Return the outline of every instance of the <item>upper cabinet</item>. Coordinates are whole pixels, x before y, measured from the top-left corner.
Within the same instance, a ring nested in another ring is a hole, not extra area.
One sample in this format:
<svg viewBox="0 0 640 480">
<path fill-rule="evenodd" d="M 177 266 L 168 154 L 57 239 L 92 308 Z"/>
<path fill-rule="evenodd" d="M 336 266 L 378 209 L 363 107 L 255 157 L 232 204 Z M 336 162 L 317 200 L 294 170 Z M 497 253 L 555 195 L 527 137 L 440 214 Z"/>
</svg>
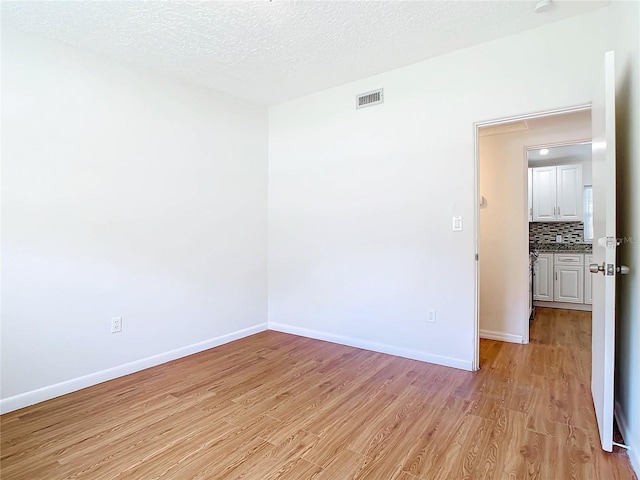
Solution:
<svg viewBox="0 0 640 480">
<path fill-rule="evenodd" d="M 556 221 L 556 213 L 557 209 L 556 200 L 556 181 L 557 175 L 556 166 L 540 167 L 532 168 L 532 183 L 533 221 Z"/>
<path fill-rule="evenodd" d="M 532 168 L 532 184 L 531 188 L 532 196 L 532 220 L 536 222 L 555 221 L 581 221 L 583 216 L 582 208 L 583 204 L 583 197 L 582 164 L 572 164 L 570 165 L 563 165 Z"/>
<path fill-rule="evenodd" d="M 557 219 L 561 221 L 583 221 L 583 190 L 582 165 L 578 164 L 566 165 L 557 166 L 557 186 L 556 195 L 558 208 L 557 215 Z"/>
</svg>

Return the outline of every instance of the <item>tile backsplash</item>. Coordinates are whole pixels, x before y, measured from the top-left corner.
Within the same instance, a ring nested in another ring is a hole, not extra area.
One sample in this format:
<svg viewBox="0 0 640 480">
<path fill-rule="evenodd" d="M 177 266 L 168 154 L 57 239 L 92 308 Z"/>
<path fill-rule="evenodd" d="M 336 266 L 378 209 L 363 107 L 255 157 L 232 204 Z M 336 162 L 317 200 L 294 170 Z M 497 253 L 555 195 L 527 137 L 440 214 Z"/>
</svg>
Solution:
<svg viewBox="0 0 640 480">
<path fill-rule="evenodd" d="M 581 222 L 529 222 L 529 244 L 550 243 L 555 243 L 556 239 L 556 235 L 560 234 L 563 238 L 563 243 L 584 243 L 584 224 Z"/>
</svg>

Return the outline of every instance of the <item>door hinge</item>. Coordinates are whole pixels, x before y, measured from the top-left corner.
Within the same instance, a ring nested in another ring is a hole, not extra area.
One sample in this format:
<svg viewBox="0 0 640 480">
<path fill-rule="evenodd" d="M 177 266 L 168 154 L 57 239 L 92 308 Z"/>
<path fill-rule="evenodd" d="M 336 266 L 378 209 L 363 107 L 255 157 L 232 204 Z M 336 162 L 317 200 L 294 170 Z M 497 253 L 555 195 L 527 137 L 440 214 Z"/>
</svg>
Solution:
<svg viewBox="0 0 640 480">
<path fill-rule="evenodd" d="M 479 256 L 476 252 L 475 256 L 475 260 L 478 261 L 479 260 Z"/>
</svg>

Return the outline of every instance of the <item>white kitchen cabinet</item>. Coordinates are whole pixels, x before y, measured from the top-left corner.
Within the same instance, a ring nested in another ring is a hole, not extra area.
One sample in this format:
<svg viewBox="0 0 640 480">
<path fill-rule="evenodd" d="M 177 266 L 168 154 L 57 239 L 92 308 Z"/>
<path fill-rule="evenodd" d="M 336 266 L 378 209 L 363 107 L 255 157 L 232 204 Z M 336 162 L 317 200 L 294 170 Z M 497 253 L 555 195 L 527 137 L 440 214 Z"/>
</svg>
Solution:
<svg viewBox="0 0 640 480">
<path fill-rule="evenodd" d="M 592 255 L 579 253 L 540 253 L 536 264 L 534 282 L 534 300 L 549 302 L 548 306 L 562 308 L 571 308 L 566 304 L 592 304 L 592 277 L 589 271 L 589 265 L 592 261 Z M 577 309 L 586 309 L 577 307 Z"/>
<path fill-rule="evenodd" d="M 534 300 L 545 301 L 553 301 L 554 293 L 554 284 L 553 277 L 554 273 L 553 260 L 554 255 L 551 253 L 540 253 L 535 266 L 534 287 Z"/>
<path fill-rule="evenodd" d="M 549 167 L 540 167 L 532 168 L 532 213 L 533 221 L 556 221 L 556 175 L 557 171 L 555 166 Z"/>
<path fill-rule="evenodd" d="M 554 271 L 555 276 L 554 283 L 554 301 L 558 302 L 577 303 L 584 303 L 584 266 L 555 266 Z"/>
<path fill-rule="evenodd" d="M 552 221 L 582 221 L 583 196 L 582 165 L 575 165 L 564 165 L 544 167 L 536 167 L 532 169 L 532 213 L 533 221 L 539 222 Z"/>
<path fill-rule="evenodd" d="M 562 221 L 581 221 L 583 217 L 583 192 L 582 165 L 560 165 L 556 167 L 557 169 L 556 181 L 557 183 L 556 195 L 557 203 L 557 220 Z"/>
<path fill-rule="evenodd" d="M 575 303 L 584 303 L 584 254 L 554 254 L 554 301 L 558 302 Z"/>
<path fill-rule="evenodd" d="M 592 275 L 589 270 L 589 266 L 593 261 L 593 255 L 585 255 L 584 272 L 584 304 L 592 304 Z"/>
</svg>

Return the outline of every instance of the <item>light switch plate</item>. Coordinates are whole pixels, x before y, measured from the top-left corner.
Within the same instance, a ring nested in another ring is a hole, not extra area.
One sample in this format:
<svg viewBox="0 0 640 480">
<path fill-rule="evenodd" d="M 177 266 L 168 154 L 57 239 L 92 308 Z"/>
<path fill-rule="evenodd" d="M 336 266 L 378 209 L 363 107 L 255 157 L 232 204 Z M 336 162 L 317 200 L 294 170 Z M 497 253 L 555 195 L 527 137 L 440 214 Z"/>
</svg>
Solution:
<svg viewBox="0 0 640 480">
<path fill-rule="evenodd" d="M 453 231 L 461 231 L 463 230 L 463 226 L 462 217 L 460 216 L 454 216 L 453 218 L 452 227 Z"/>
</svg>

